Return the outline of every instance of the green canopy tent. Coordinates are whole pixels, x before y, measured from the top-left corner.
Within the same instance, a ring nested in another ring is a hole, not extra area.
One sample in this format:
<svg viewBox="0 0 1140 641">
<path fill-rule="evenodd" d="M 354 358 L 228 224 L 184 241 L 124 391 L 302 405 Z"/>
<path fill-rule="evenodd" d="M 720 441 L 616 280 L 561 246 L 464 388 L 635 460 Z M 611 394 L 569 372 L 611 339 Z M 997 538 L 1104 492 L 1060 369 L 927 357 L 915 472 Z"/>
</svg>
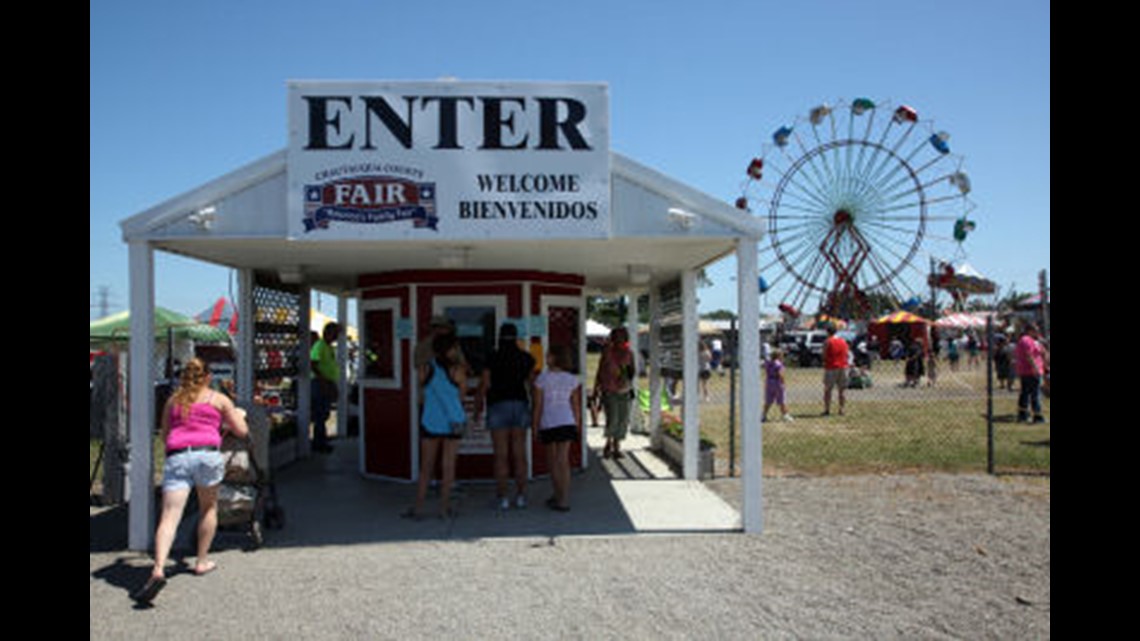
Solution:
<svg viewBox="0 0 1140 641">
<path fill-rule="evenodd" d="M 231 339 L 228 333 L 223 329 L 199 322 L 188 316 L 160 307 L 156 307 L 154 319 L 155 339 L 191 340 L 200 343 L 230 343 Z M 129 340 L 130 320 L 129 311 L 124 311 L 90 322 L 90 343 L 125 342 Z"/>
<path fill-rule="evenodd" d="M 226 330 L 199 322 L 188 316 L 160 307 L 155 307 L 154 324 L 155 339 L 167 341 L 166 378 L 172 378 L 173 349 L 175 342 L 188 341 L 194 344 L 231 344 L 232 339 Z M 130 327 L 129 311 L 124 311 L 90 322 L 90 342 L 92 348 L 105 348 L 112 347 L 125 348 L 129 341 Z"/>
</svg>

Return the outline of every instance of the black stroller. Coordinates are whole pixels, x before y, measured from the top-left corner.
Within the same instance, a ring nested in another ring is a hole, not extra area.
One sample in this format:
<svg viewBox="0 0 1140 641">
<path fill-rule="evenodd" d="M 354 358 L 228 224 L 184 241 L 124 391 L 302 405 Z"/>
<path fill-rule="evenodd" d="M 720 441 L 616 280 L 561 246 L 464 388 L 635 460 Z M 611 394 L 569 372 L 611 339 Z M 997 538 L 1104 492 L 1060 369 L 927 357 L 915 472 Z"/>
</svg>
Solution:
<svg viewBox="0 0 1140 641">
<path fill-rule="evenodd" d="M 224 437 L 221 449 L 226 461 L 225 475 L 218 494 L 218 531 L 239 531 L 249 536 L 249 549 L 258 549 L 264 542 L 264 529 L 281 529 L 285 522 L 285 514 L 277 499 L 276 487 L 266 472 L 268 468 L 269 419 L 261 407 L 246 407 L 250 433 L 248 439 L 239 439 L 228 434 Z"/>
</svg>

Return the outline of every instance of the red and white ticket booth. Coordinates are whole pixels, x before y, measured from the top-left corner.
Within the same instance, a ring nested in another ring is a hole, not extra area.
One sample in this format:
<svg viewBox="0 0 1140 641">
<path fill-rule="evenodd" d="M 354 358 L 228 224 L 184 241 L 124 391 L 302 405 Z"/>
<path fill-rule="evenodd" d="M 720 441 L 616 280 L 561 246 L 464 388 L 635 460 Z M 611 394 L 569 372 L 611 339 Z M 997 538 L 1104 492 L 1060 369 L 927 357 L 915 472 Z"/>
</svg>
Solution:
<svg viewBox="0 0 1140 641">
<path fill-rule="evenodd" d="M 499 327 L 506 321 L 518 327 L 520 344 L 531 351 L 540 367 L 551 345 L 569 345 L 579 364 L 585 363 L 583 277 L 579 275 L 519 270 L 412 270 L 363 275 L 359 280 L 363 365 L 359 379 L 362 397 L 363 471 L 365 475 L 406 480 L 418 478 L 418 406 L 416 376 L 412 358 L 417 342 L 428 339 L 430 318 L 441 314 L 452 321 L 470 369 L 469 392 L 473 393 L 489 353 L 495 348 Z M 457 478 L 464 479 L 493 478 L 491 440 L 481 418 L 474 418 L 474 399 L 469 394 L 467 405 L 473 419 L 458 451 Z M 532 476 L 547 473 L 544 451 L 533 439 L 527 455 Z M 572 462 L 575 468 L 585 465 L 585 434 L 580 434 L 580 447 L 572 450 Z"/>
</svg>

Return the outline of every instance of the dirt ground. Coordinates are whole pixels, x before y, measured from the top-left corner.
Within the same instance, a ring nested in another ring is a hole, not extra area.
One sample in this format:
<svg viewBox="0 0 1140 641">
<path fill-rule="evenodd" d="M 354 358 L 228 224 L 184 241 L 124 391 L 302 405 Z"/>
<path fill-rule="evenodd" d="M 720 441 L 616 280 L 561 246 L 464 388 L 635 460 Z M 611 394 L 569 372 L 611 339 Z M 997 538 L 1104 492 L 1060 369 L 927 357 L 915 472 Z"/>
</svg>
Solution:
<svg viewBox="0 0 1140 641">
<path fill-rule="evenodd" d="M 218 554 L 224 568 L 208 581 L 177 575 L 155 609 L 132 609 L 125 590 L 146 578 L 147 558 L 100 546 L 92 529 L 91 638 L 176 638 L 191 625 L 204 638 L 362 638 L 395 639 L 472 638 L 593 639 L 1039 639 L 1050 638 L 1050 486 L 1048 478 L 923 474 L 810 478 L 764 478 L 764 534 L 641 535 L 459 540 L 266 548 L 254 554 Z M 731 504 L 740 507 L 740 479 L 716 479 L 708 484 Z M 210 602 L 210 616 L 202 618 L 202 602 Z"/>
<path fill-rule="evenodd" d="M 1050 634 L 1050 482 L 1049 477 L 996 477 L 981 475 L 919 474 L 915 475 L 869 475 L 816 478 L 765 478 L 763 487 L 765 514 L 764 535 L 756 539 L 755 568 L 757 575 L 778 578 L 784 588 L 768 591 L 776 603 L 796 609 L 796 622 L 783 631 L 794 637 L 959 638 L 1048 638 Z M 740 508 L 740 481 L 720 478 L 707 483 L 734 507 Z"/>
</svg>

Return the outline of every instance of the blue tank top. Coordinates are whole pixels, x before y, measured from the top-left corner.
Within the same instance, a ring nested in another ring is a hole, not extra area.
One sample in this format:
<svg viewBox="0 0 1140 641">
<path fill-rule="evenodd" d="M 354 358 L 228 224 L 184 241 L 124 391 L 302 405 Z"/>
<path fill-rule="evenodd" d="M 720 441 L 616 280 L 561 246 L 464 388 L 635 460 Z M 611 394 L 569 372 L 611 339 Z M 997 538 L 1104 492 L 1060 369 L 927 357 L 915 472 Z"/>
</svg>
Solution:
<svg viewBox="0 0 1140 641">
<path fill-rule="evenodd" d="M 433 359 L 430 363 L 433 372 L 424 388 L 424 407 L 421 423 L 424 430 L 430 434 L 445 436 L 457 433 L 464 427 L 467 417 L 459 395 L 459 390 L 456 384 L 452 382 L 446 371 Z"/>
</svg>

